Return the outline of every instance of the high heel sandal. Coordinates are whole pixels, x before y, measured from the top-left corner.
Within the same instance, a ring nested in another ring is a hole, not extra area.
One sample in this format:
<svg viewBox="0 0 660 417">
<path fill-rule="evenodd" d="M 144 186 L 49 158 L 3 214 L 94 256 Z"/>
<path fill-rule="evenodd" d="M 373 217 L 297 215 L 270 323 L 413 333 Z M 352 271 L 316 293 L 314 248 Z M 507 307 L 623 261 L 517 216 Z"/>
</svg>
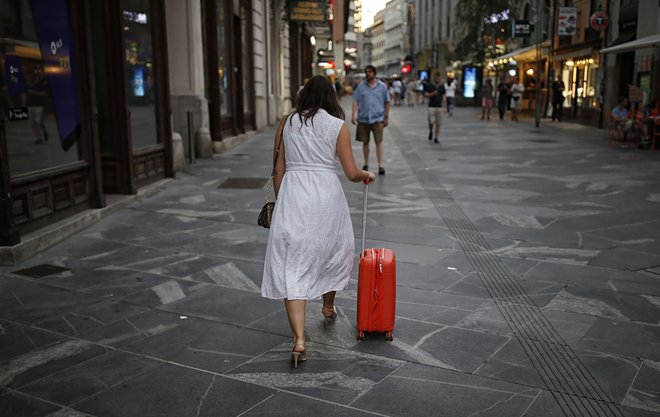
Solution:
<svg viewBox="0 0 660 417">
<path fill-rule="evenodd" d="M 328 326 L 333 323 L 334 323 L 337 317 L 337 313 L 335 308 L 330 309 L 326 307 L 322 307 L 322 314 L 324 318 L 324 326 Z M 326 314 L 327 311 L 331 311 L 331 314 Z"/>
<path fill-rule="evenodd" d="M 306 350 L 300 351 L 295 351 L 296 346 L 301 346 L 305 347 L 305 346 L 304 342 L 295 342 L 295 343 L 292 350 L 291 356 L 291 360 L 293 363 L 296 370 L 298 366 L 298 362 L 303 362 L 307 360 L 306 354 Z"/>
</svg>

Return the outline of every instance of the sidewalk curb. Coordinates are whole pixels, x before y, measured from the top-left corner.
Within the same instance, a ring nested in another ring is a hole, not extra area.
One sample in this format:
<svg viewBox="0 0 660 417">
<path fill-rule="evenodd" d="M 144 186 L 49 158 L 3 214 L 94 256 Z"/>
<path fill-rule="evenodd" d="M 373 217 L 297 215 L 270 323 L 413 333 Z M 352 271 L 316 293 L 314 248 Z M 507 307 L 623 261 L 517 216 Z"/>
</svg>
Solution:
<svg viewBox="0 0 660 417">
<path fill-rule="evenodd" d="M 163 189 L 174 179 L 166 178 L 140 188 L 136 195 L 106 195 L 107 206 L 99 209 L 89 209 L 51 225 L 37 230 L 22 237 L 21 243 L 10 247 L 0 247 L 0 266 L 7 266 L 15 265 L 68 238 L 83 229 L 126 207 L 139 199 L 153 195 Z"/>
</svg>

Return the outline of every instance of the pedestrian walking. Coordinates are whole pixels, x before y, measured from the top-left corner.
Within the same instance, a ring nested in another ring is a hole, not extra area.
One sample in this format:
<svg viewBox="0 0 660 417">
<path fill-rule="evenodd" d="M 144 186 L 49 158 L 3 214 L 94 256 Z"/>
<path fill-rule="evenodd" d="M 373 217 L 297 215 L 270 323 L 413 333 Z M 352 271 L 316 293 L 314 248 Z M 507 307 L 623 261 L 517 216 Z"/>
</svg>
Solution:
<svg viewBox="0 0 660 417">
<path fill-rule="evenodd" d="M 453 114 L 455 95 L 457 88 L 457 84 L 455 79 L 448 77 L 444 85 L 446 102 L 446 111 L 451 117 Z"/>
<path fill-rule="evenodd" d="M 439 143 L 439 138 L 441 126 L 442 114 L 442 101 L 445 94 L 445 84 L 442 83 L 442 79 L 440 73 L 435 73 L 433 82 L 424 83 L 424 96 L 429 99 L 428 110 L 427 109 L 428 116 L 429 132 L 428 139 L 429 141 L 433 140 L 434 143 Z"/>
<path fill-rule="evenodd" d="M 323 300 L 322 315 L 328 325 L 338 316 L 334 306 L 335 293 L 348 286 L 353 268 L 355 243 L 349 208 L 340 182 L 336 174 L 337 158 L 347 178 L 353 182 L 376 180 L 374 174 L 358 168 L 353 156 L 348 128 L 332 82 L 323 76 L 313 76 L 300 93 L 296 109 L 282 120 L 275 138 L 274 153 L 274 189 L 277 197 L 273 213 L 266 251 L 261 292 L 262 296 L 273 299 L 283 299 L 293 337 L 292 361 L 295 367 L 307 358 L 305 343 L 305 323 L 306 301 L 319 298 Z"/>
<path fill-rule="evenodd" d="M 410 107 L 414 106 L 415 102 L 414 103 L 415 97 L 415 91 L 417 87 L 414 80 L 411 78 L 409 78 L 404 86 L 405 92 L 406 102 L 409 107 Z"/>
<path fill-rule="evenodd" d="M 563 93 L 565 89 L 565 85 L 561 78 L 561 75 L 558 75 L 556 80 L 551 84 L 552 94 L 552 120 L 562 121 L 562 118 L 564 97 Z"/>
<path fill-rule="evenodd" d="M 504 119 L 510 99 L 509 94 L 509 87 L 504 78 L 498 84 L 497 88 L 498 94 L 498 108 L 499 116 L 500 120 L 504 120 Z"/>
<path fill-rule="evenodd" d="M 401 80 L 397 78 L 392 81 L 392 85 L 394 96 L 394 105 L 396 106 L 400 106 L 402 101 L 403 93 L 403 84 Z"/>
<path fill-rule="evenodd" d="M 511 91 L 511 101 L 512 121 L 519 121 L 519 113 L 522 106 L 523 92 L 524 94 L 525 89 L 524 85 L 520 81 L 518 77 L 516 77 L 510 91 Z"/>
<path fill-rule="evenodd" d="M 481 120 L 485 119 L 490 120 L 490 115 L 491 109 L 493 105 L 494 92 L 494 88 L 491 79 L 487 79 L 485 84 L 482 89 L 482 113 Z"/>
<path fill-rule="evenodd" d="M 364 164 L 362 168 L 365 171 L 369 169 L 369 146 L 370 136 L 372 132 L 376 146 L 376 154 L 378 165 L 378 171 L 379 175 L 385 175 L 385 170 L 383 164 L 383 129 L 389 124 L 390 102 L 390 98 L 387 86 L 381 81 L 376 78 L 376 68 L 372 65 L 367 65 L 365 68 L 366 79 L 361 82 L 356 89 L 353 95 L 352 118 L 352 123 L 357 124 L 356 135 L 356 140 L 362 142 L 363 146 Z"/>
</svg>

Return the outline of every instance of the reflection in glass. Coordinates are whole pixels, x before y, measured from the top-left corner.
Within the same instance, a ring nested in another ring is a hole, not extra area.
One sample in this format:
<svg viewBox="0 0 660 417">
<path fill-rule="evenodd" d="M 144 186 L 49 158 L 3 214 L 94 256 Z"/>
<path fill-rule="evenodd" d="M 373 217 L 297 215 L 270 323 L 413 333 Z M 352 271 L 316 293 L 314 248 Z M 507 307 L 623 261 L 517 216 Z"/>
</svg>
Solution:
<svg viewBox="0 0 660 417">
<path fill-rule="evenodd" d="M 0 6 L 0 70 L 0 113 L 5 122 L 10 175 L 14 177 L 18 175 L 59 166 L 80 160 L 79 148 L 76 144 L 67 151 L 63 151 L 54 111 L 48 79 L 44 72 L 44 66 L 39 46 L 31 7 L 25 2 L 20 3 L 1 1 Z M 8 119 L 10 110 L 16 118 Z"/>
<path fill-rule="evenodd" d="M 230 92 L 229 73 L 227 66 L 229 61 L 227 56 L 229 49 L 227 44 L 228 40 L 227 33 L 226 15 L 227 5 L 224 0 L 216 0 L 217 20 L 218 24 L 217 29 L 218 53 L 218 61 L 217 70 L 220 98 L 220 112 L 221 116 L 226 116 L 231 114 L 231 109 L 229 103 Z"/>
<path fill-rule="evenodd" d="M 157 125 L 156 101 L 157 97 L 156 91 L 152 28 L 152 22 L 153 14 L 150 0 L 122 0 L 122 30 L 123 36 L 127 102 L 129 108 L 133 149 L 137 149 L 155 145 L 160 142 Z"/>
</svg>

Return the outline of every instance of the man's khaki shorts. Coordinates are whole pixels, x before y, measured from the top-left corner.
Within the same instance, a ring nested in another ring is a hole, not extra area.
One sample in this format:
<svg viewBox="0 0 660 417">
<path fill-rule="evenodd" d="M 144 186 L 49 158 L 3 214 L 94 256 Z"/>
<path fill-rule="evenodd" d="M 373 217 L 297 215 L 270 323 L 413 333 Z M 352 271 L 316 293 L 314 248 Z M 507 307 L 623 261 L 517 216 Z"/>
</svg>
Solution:
<svg viewBox="0 0 660 417">
<path fill-rule="evenodd" d="M 442 111 L 442 107 L 429 107 L 428 110 L 428 121 L 429 125 L 434 125 L 441 126 L 442 116 L 441 117 Z"/>
<path fill-rule="evenodd" d="M 379 122 L 371 124 L 362 123 L 358 122 L 356 133 L 356 140 L 365 143 L 369 143 L 370 139 L 370 133 L 373 132 L 374 139 L 377 144 L 383 142 L 383 132 L 384 124 L 383 122 Z"/>
</svg>

